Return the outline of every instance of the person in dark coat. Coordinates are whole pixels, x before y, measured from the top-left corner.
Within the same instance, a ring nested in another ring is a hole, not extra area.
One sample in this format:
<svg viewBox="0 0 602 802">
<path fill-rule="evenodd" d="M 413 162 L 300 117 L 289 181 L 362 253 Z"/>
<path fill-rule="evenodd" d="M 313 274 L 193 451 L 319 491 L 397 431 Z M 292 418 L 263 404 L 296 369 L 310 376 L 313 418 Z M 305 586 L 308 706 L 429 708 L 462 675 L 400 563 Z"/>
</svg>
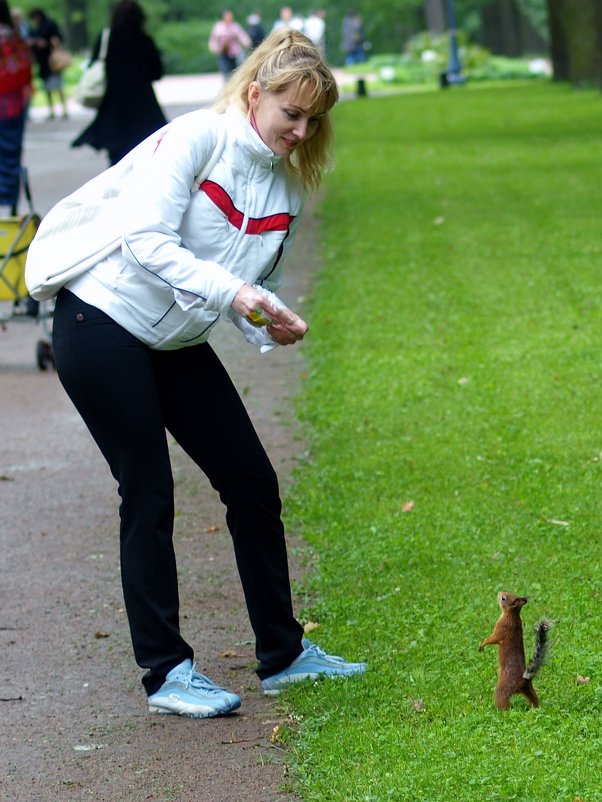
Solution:
<svg viewBox="0 0 602 802">
<path fill-rule="evenodd" d="M 51 65 L 51 56 L 53 48 L 63 42 L 62 34 L 56 22 L 47 16 L 41 8 L 34 8 L 28 13 L 31 21 L 28 42 L 38 66 L 38 75 L 43 84 L 47 99 L 49 111 L 49 119 L 55 119 L 53 93 L 57 92 L 63 112 L 63 118 L 68 119 L 68 113 L 66 97 L 64 92 L 63 75 L 59 72 L 53 72 Z"/>
<path fill-rule="evenodd" d="M 156 98 L 152 83 L 163 76 L 163 67 L 160 54 L 153 40 L 144 30 L 146 16 L 141 6 L 134 0 L 120 0 L 114 8 L 111 19 L 109 43 L 106 58 L 107 91 L 94 120 L 72 143 L 73 147 L 88 145 L 97 150 L 107 150 L 110 164 L 114 165 L 132 149 L 152 133 L 166 124 L 167 120 Z M 101 36 L 99 36 L 92 54 L 93 61 L 99 54 Z"/>
<path fill-rule="evenodd" d="M 265 29 L 264 29 L 261 17 L 258 13 L 254 12 L 247 17 L 247 33 L 251 40 L 251 49 L 257 48 L 263 41 L 266 35 Z"/>
</svg>

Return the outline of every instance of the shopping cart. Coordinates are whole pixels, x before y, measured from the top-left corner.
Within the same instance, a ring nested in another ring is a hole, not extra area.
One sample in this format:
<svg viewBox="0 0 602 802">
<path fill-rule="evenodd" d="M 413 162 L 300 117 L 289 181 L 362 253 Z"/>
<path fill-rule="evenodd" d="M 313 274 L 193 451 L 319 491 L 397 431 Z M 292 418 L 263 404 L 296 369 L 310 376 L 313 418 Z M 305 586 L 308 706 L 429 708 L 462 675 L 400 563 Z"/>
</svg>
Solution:
<svg viewBox="0 0 602 802">
<path fill-rule="evenodd" d="M 13 214 L 0 218 L 0 326 L 4 328 L 7 322 L 13 320 L 34 320 L 42 326 L 44 337 L 36 343 L 36 361 L 40 370 L 46 370 L 50 367 L 54 367 L 54 358 L 51 341 L 52 303 L 38 303 L 29 296 L 25 282 L 25 265 L 28 249 L 40 223 L 40 217 L 34 212 L 27 174 L 23 168 L 21 176 L 21 186 L 27 202 L 28 210 L 25 214 Z"/>
</svg>

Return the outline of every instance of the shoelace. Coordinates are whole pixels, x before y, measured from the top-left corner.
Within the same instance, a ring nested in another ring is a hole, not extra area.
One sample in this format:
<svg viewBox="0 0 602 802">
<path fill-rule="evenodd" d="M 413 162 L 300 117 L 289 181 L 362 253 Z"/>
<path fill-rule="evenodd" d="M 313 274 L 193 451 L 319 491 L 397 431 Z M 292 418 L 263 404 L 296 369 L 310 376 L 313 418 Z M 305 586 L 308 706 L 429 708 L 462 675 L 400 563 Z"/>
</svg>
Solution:
<svg viewBox="0 0 602 802">
<path fill-rule="evenodd" d="M 177 677 L 178 681 L 183 683 L 187 688 L 191 687 L 204 692 L 216 694 L 220 693 L 224 690 L 217 685 L 206 676 L 195 670 L 195 665 L 194 663 L 189 672 L 185 672 Z"/>
<path fill-rule="evenodd" d="M 305 655 L 326 658 L 330 661 L 334 662 L 343 663 L 345 662 L 344 658 L 334 655 L 330 655 L 328 654 L 318 646 L 316 644 L 306 641 L 307 645 L 305 649 Z"/>
</svg>

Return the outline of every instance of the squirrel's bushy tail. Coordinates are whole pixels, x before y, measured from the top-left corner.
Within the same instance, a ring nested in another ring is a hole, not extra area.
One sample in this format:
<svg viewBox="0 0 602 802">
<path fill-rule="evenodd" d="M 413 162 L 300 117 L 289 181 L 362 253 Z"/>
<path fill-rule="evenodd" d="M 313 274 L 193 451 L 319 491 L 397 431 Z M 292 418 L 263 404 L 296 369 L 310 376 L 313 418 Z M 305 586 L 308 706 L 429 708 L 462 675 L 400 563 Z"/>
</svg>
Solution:
<svg viewBox="0 0 602 802">
<path fill-rule="evenodd" d="M 548 655 L 549 649 L 549 643 L 548 634 L 554 623 L 548 620 L 542 620 L 537 623 L 535 628 L 536 638 L 535 651 L 533 657 L 527 666 L 523 676 L 524 679 L 531 680 L 537 673 L 544 664 Z"/>
</svg>

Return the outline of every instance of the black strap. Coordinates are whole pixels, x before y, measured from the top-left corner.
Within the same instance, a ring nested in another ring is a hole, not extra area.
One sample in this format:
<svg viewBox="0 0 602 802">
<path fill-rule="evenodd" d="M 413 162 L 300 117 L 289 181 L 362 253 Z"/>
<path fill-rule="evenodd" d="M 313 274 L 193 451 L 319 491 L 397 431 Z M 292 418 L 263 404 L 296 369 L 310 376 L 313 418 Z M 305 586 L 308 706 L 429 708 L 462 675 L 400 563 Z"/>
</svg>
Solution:
<svg viewBox="0 0 602 802">
<path fill-rule="evenodd" d="M 33 213 L 33 205 L 32 196 L 29 183 L 28 176 L 28 172 L 26 167 L 22 165 L 20 169 L 20 182 L 24 192 L 31 213 Z"/>
</svg>

